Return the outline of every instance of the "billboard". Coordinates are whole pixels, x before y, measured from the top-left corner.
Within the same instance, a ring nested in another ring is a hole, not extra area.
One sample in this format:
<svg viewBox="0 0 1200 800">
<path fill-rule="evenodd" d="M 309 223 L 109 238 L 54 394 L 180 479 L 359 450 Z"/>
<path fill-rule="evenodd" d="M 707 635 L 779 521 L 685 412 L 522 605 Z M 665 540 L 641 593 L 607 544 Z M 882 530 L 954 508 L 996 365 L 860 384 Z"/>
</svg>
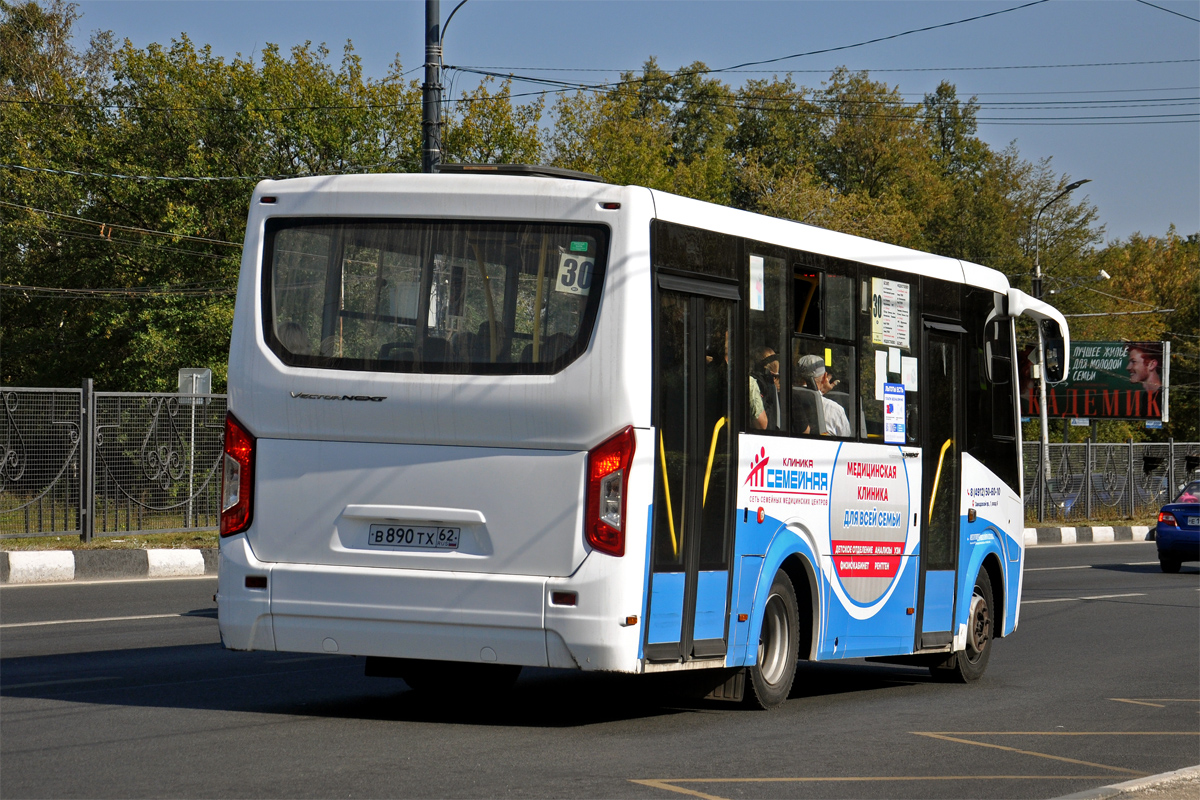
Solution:
<svg viewBox="0 0 1200 800">
<path fill-rule="evenodd" d="M 1168 422 L 1169 342 L 1076 341 L 1071 343 L 1070 375 L 1060 383 L 1047 386 L 1047 417 L 1059 419 L 1126 419 Z M 1024 352 L 1021 361 L 1021 412 L 1023 417 L 1035 417 L 1040 415 L 1038 383 L 1030 379 L 1030 367 L 1036 363 L 1038 355 L 1035 347 Z"/>
</svg>

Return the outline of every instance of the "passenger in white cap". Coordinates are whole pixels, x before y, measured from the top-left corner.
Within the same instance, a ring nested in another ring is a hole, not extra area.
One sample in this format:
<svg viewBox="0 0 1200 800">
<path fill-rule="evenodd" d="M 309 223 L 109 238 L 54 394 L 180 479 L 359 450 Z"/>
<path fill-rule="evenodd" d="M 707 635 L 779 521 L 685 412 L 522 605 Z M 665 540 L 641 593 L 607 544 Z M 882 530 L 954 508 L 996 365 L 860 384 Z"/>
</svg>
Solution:
<svg viewBox="0 0 1200 800">
<path fill-rule="evenodd" d="M 823 396 L 834 388 L 821 356 L 815 355 L 804 355 L 797 363 L 798 378 L 806 385 L 811 385 L 821 392 L 822 411 L 826 429 L 823 433 L 846 438 L 851 435 L 850 425 L 845 410 L 837 403 Z"/>
</svg>

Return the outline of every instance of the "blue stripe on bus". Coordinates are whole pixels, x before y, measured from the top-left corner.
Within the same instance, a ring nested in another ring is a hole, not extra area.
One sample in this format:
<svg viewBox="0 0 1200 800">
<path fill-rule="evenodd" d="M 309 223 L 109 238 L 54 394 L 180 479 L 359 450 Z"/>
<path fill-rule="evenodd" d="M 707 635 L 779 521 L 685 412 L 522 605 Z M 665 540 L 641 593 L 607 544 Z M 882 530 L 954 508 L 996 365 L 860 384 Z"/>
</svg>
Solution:
<svg viewBox="0 0 1200 800">
<path fill-rule="evenodd" d="M 725 619 L 726 601 L 729 578 L 729 571 L 701 571 L 698 575 L 695 621 L 693 639 L 723 639 L 725 634 Z"/>
<path fill-rule="evenodd" d="M 650 567 L 653 542 L 652 534 L 653 512 L 653 503 L 648 508 L 645 547 L 645 560 L 643 590 L 642 589 L 643 602 L 640 618 L 644 627 L 648 623 L 648 611 L 650 579 Z M 639 636 L 638 653 L 639 660 L 644 658 L 644 636 Z"/>
<path fill-rule="evenodd" d="M 681 635 L 685 573 L 681 572 L 653 573 L 652 580 L 652 596 L 650 601 L 647 643 L 656 643 L 679 642 Z"/>
<path fill-rule="evenodd" d="M 928 570 L 925 576 L 924 596 L 921 631 L 950 631 L 952 628 L 955 570 Z"/>
</svg>

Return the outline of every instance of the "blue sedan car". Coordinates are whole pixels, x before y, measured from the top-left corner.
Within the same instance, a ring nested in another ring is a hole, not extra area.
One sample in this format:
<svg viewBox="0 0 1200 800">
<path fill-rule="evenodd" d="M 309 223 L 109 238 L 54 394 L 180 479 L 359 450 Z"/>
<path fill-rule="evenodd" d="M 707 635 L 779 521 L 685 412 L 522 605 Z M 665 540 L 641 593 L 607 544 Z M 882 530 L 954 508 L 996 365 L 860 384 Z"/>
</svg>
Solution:
<svg viewBox="0 0 1200 800">
<path fill-rule="evenodd" d="M 1173 502 L 1163 506 L 1159 512 L 1155 535 L 1160 566 L 1165 573 L 1178 573 L 1183 561 L 1200 561 L 1200 481 L 1193 481 L 1188 483 L 1181 493 Z"/>
</svg>

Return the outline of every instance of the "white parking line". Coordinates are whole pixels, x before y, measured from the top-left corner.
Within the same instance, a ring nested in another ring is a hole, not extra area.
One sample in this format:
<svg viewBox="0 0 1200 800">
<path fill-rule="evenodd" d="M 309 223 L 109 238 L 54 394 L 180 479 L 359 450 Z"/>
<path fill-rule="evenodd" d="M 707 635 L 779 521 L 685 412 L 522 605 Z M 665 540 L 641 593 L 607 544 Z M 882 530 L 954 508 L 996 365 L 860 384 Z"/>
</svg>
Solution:
<svg viewBox="0 0 1200 800">
<path fill-rule="evenodd" d="M 1120 594 L 1093 596 L 1058 598 L 1053 598 L 1033 600 L 1023 600 L 1021 605 L 1032 604 L 1038 604 L 1079 601 L 1088 600 L 1099 600 L 1121 598 L 1146 596 L 1145 593 L 1130 593 L 1126 594 Z"/>
<path fill-rule="evenodd" d="M 215 618 L 204 614 L 182 613 L 172 613 L 170 614 L 161 614 L 128 616 L 63 620 L 56 620 L 33 622 L 0 624 L 0 629 L 18 628 L 55 625 L 112 622 L 183 617 L 196 617 L 210 619 Z"/>
</svg>

